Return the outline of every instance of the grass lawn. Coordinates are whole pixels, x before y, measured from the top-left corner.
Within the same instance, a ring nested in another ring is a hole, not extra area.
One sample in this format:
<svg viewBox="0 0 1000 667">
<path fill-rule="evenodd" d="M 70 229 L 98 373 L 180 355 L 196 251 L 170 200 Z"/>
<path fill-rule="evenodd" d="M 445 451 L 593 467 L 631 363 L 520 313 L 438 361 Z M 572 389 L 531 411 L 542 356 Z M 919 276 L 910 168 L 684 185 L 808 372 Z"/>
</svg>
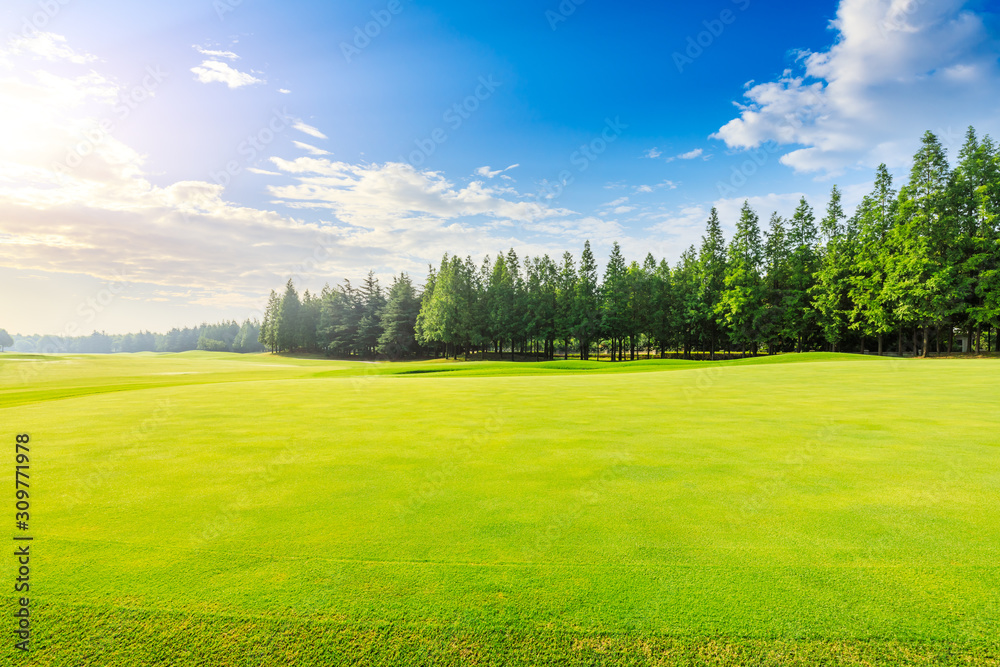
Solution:
<svg viewBox="0 0 1000 667">
<path fill-rule="evenodd" d="M 13 616 L 0 621 L 0 664 L 63 665 L 744 665 L 1000 665 L 1000 359 L 903 360 L 818 353 L 715 363 L 681 361 L 505 363 L 432 362 L 372 364 L 281 357 L 210 354 L 35 357 L 0 354 L 0 413 L 12 477 L 15 433 L 31 433 L 32 651 L 26 658 L 13 651 Z M 17 564 L 8 555 L 0 579 L 9 592 Z"/>
</svg>

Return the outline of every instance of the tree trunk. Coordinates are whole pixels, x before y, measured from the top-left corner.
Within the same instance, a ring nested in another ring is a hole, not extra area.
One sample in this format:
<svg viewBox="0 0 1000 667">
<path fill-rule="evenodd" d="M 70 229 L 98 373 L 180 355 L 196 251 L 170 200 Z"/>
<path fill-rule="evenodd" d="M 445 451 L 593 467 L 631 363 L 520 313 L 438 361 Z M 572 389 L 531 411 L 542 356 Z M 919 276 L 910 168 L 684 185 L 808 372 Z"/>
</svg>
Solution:
<svg viewBox="0 0 1000 667">
<path fill-rule="evenodd" d="M 883 344 L 884 334 L 880 332 L 878 335 L 878 355 L 881 356 L 883 355 Z"/>
<path fill-rule="evenodd" d="M 921 358 L 926 358 L 927 354 L 927 349 L 929 345 L 929 327 L 926 323 L 923 329 L 923 345 L 921 351 Z"/>
<path fill-rule="evenodd" d="M 901 326 L 898 330 L 897 352 L 900 357 L 904 356 L 903 355 L 903 329 Z"/>
</svg>

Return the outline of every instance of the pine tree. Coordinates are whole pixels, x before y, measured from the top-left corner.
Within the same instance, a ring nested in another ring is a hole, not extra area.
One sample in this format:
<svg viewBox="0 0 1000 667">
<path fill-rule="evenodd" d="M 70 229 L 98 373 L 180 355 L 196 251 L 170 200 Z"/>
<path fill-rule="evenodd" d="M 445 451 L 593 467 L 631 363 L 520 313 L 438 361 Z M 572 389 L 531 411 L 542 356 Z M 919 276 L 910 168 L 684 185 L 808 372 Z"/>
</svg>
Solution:
<svg viewBox="0 0 1000 667">
<path fill-rule="evenodd" d="M 846 334 L 848 315 L 852 310 L 849 300 L 848 292 L 854 253 L 853 248 L 852 225 L 844 225 L 845 216 L 841 202 L 841 193 L 835 184 L 832 189 L 826 214 L 820 223 L 824 241 L 815 283 L 812 290 L 813 304 L 817 312 L 820 326 L 824 336 L 834 353 Z"/>
<path fill-rule="evenodd" d="M 963 298 L 964 308 L 961 317 L 967 330 L 991 328 L 996 324 L 997 314 L 995 310 L 997 270 L 997 231 L 995 223 L 1000 212 L 1000 164 L 994 144 L 988 135 L 981 142 L 977 139 L 974 129 L 970 127 L 949 187 L 949 203 L 961 239 L 954 244 L 949 262 L 957 266 L 957 290 Z"/>
<path fill-rule="evenodd" d="M 784 226 L 784 219 L 775 212 L 771 216 L 769 230 L 765 233 L 764 256 L 764 300 L 761 321 L 761 333 L 763 340 L 767 341 L 769 353 L 783 349 L 785 338 L 794 337 L 788 326 L 787 302 L 789 298 L 789 259 L 791 254 L 789 237 Z"/>
<path fill-rule="evenodd" d="M 357 327 L 357 337 L 354 346 L 365 356 L 373 356 L 377 347 L 379 338 L 382 334 L 381 315 L 386 301 L 378 281 L 373 271 L 369 272 L 358 291 L 361 311 Z"/>
<path fill-rule="evenodd" d="M 281 299 L 277 324 L 276 344 L 278 351 L 293 351 L 298 348 L 301 340 L 301 332 L 299 314 L 301 304 L 298 293 L 295 289 L 292 279 L 288 279 L 285 292 Z"/>
<path fill-rule="evenodd" d="M 273 354 L 277 351 L 277 323 L 279 315 L 280 305 L 280 299 L 275 290 L 272 289 L 266 306 L 264 320 L 261 326 L 260 332 L 258 340 L 264 346 Z"/>
<path fill-rule="evenodd" d="M 725 286 L 726 264 L 726 246 L 716 208 L 712 207 L 699 255 L 700 288 L 698 309 L 700 326 L 705 330 L 711 358 L 714 359 L 721 332 L 720 311 L 720 303 Z"/>
<path fill-rule="evenodd" d="M 563 255 L 563 261 L 559 273 L 556 295 L 557 304 L 556 313 L 556 335 L 564 342 L 564 358 L 568 360 L 570 342 L 577 327 L 575 306 L 577 277 L 575 261 L 571 253 L 567 251 Z"/>
<path fill-rule="evenodd" d="M 892 187 L 892 177 L 883 163 L 878 168 L 873 192 L 865 196 L 856 213 L 858 234 L 854 267 L 849 280 L 849 297 L 852 307 L 849 327 L 861 333 L 863 337 L 876 336 L 879 356 L 883 354 L 884 336 L 894 328 L 892 300 L 886 286 L 888 272 L 891 268 L 887 245 L 895 223 L 897 212 L 896 192 Z"/>
<path fill-rule="evenodd" d="M 815 283 L 815 275 L 818 269 L 818 258 L 817 253 L 818 233 L 815 223 L 815 217 L 812 209 L 804 197 L 800 201 L 790 223 L 788 240 L 791 254 L 788 259 L 788 287 L 785 300 L 786 334 L 794 339 L 796 352 L 801 352 L 816 325 L 816 312 L 812 305 L 810 293 Z"/>
<path fill-rule="evenodd" d="M 752 353 L 756 354 L 762 327 L 764 296 L 764 286 L 761 273 L 763 254 L 758 216 L 746 201 L 742 207 L 741 216 L 728 249 L 725 287 L 720 304 L 721 313 L 731 331 L 735 342 L 745 350 L 749 347 Z"/>
<path fill-rule="evenodd" d="M 602 328 L 605 334 L 610 338 L 611 348 L 611 361 L 623 360 L 621 352 L 621 341 L 627 332 L 628 308 L 628 292 L 625 261 L 621 253 L 619 244 L 615 242 L 606 267 L 602 288 Z"/>
<path fill-rule="evenodd" d="M 432 264 L 428 268 L 428 275 L 423 288 L 420 298 L 420 306 L 415 325 L 415 337 L 418 344 L 425 346 L 433 343 L 427 332 L 429 305 L 433 297 L 437 280 L 437 274 Z"/>
<path fill-rule="evenodd" d="M 934 133 L 927 131 L 923 137 L 921 147 L 915 156 L 909 182 L 900 192 L 897 224 L 890 235 L 890 267 L 887 280 L 887 290 L 896 303 L 897 320 L 904 326 L 918 326 L 923 328 L 923 355 L 927 351 L 929 325 L 945 321 L 960 310 L 958 271 L 948 260 L 951 244 L 957 241 L 947 203 L 947 192 L 950 176 L 950 169 L 943 149 Z M 902 327 L 899 348 L 902 354 Z"/>
<path fill-rule="evenodd" d="M 674 301 L 673 323 L 675 328 L 674 340 L 683 349 L 684 358 L 690 358 L 692 351 L 700 339 L 699 332 L 699 324 L 701 320 L 700 275 L 697 251 L 693 245 L 683 252 L 672 273 L 672 282 Z M 724 297 L 720 295 L 720 307 Z"/>
<path fill-rule="evenodd" d="M 381 319 L 383 330 L 378 340 L 378 353 L 392 359 L 397 359 L 411 357 L 416 353 L 417 347 L 415 332 L 416 322 L 420 309 L 420 302 L 410 279 L 404 272 L 394 278 Z"/>
<path fill-rule="evenodd" d="M 588 239 L 585 243 L 581 257 L 576 288 L 575 317 L 576 328 L 574 335 L 580 345 L 581 359 L 589 359 L 589 353 L 590 347 L 600 334 L 601 316 L 600 288 L 598 283 L 596 262 L 592 253 L 590 244 Z"/>
</svg>

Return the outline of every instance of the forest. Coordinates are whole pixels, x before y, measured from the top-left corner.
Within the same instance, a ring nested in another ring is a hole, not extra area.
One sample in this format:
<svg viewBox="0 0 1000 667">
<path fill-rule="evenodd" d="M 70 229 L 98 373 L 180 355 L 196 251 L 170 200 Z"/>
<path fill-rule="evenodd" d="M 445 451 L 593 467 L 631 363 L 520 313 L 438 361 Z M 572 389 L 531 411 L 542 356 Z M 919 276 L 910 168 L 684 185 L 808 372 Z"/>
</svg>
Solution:
<svg viewBox="0 0 1000 667">
<path fill-rule="evenodd" d="M 429 267 L 427 280 L 420 293 L 404 273 L 385 291 L 371 272 L 357 287 L 348 282 L 300 297 L 290 279 L 282 294 L 271 291 L 258 341 L 272 352 L 311 351 L 335 356 L 397 359 L 424 356 L 486 355 L 548 359 L 573 355 L 585 360 L 605 352 L 614 361 L 640 356 L 750 354 L 819 350 L 923 356 L 954 351 L 961 337 L 976 352 L 995 350 L 1000 310 L 1000 157 L 990 137 L 979 139 L 971 126 L 953 169 L 936 134 L 925 132 L 906 183 L 897 190 L 884 163 L 877 168 L 873 187 L 850 218 L 843 211 L 841 191 L 834 185 L 820 219 L 804 197 L 789 220 L 773 213 L 765 226 L 747 202 L 727 244 L 716 209 L 711 210 L 700 246 L 687 248 L 674 266 L 649 254 L 641 261 L 627 262 L 616 242 L 601 277 L 588 241 L 578 259 L 567 251 L 557 261 L 548 256 L 519 258 L 514 249 L 481 262 L 446 254 L 438 267 Z"/>
</svg>

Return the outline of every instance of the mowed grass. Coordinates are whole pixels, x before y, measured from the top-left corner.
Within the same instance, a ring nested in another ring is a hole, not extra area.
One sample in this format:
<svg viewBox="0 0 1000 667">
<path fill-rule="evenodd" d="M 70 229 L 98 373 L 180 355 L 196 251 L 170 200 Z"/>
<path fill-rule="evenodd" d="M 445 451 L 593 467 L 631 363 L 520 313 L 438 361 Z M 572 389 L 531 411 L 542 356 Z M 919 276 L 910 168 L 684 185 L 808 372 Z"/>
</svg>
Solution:
<svg viewBox="0 0 1000 667">
<path fill-rule="evenodd" d="M 434 362 L 377 365 L 310 359 L 194 353 L 179 355 L 0 357 L 0 416 L 12 450 L 15 432 L 32 436 L 33 650 L 27 658 L 15 654 L 9 638 L 0 649 L 3 664 L 72 665 L 218 665 L 629 664 L 633 665 L 1000 664 L 1000 363 L 996 360 L 894 360 L 838 355 L 804 355 L 726 362 L 641 361 L 628 364 L 565 362 L 542 364 Z"/>
</svg>

